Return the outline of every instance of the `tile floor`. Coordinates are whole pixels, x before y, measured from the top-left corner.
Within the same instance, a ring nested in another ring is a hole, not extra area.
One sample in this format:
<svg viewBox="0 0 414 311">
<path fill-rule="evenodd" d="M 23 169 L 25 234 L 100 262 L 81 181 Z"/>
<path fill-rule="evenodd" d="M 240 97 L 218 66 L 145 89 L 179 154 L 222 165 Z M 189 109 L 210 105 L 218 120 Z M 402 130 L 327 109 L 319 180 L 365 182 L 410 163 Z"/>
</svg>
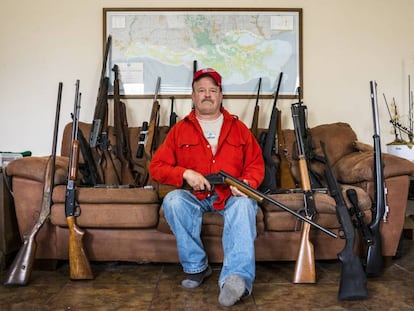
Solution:
<svg viewBox="0 0 414 311">
<path fill-rule="evenodd" d="M 217 285 L 221 265 L 213 265 L 213 273 L 200 288 L 192 290 L 183 289 L 180 284 L 183 274 L 178 264 L 147 264 L 108 262 L 91 264 L 96 279 L 88 281 L 69 281 L 68 262 L 61 262 L 55 271 L 36 270 L 32 272 L 29 285 L 22 287 L 12 287 L 0 285 L 0 310 L 72 310 L 155 310 L 159 311 L 174 310 L 205 311 L 218 310 L 258 310 L 262 311 L 291 310 L 414 310 L 414 240 L 405 239 L 401 245 L 401 256 L 388 263 L 382 277 L 368 279 L 368 299 L 356 301 L 338 301 L 337 296 L 341 264 L 336 261 L 317 261 L 317 284 L 295 284 L 291 283 L 294 267 L 294 262 L 270 262 L 257 264 L 257 274 L 253 295 L 239 302 L 231 308 L 220 307 L 217 300 L 219 291 Z M 5 271 L 0 273 L 3 280 Z"/>
</svg>

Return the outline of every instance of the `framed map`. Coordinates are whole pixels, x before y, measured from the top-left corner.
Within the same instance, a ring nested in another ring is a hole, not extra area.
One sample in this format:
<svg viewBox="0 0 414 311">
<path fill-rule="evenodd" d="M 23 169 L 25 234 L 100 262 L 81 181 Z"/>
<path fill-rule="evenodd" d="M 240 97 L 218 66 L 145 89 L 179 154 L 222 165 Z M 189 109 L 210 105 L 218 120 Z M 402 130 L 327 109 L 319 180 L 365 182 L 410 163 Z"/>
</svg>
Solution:
<svg viewBox="0 0 414 311">
<path fill-rule="evenodd" d="M 302 9 L 193 9 L 172 9 L 103 8 L 103 28 L 104 42 L 111 36 L 111 46 L 108 58 L 108 76 L 113 80 L 112 66 L 118 64 L 123 95 L 139 98 L 146 95 L 154 95 L 159 76 L 161 81 L 159 95 L 189 96 L 191 92 L 191 83 L 194 70 L 211 66 L 223 76 L 223 94 L 237 97 L 256 96 L 261 78 L 260 95 L 271 95 L 275 92 L 281 71 L 283 75 L 279 95 L 283 98 L 295 98 L 298 85 L 303 89 L 302 70 Z"/>
</svg>

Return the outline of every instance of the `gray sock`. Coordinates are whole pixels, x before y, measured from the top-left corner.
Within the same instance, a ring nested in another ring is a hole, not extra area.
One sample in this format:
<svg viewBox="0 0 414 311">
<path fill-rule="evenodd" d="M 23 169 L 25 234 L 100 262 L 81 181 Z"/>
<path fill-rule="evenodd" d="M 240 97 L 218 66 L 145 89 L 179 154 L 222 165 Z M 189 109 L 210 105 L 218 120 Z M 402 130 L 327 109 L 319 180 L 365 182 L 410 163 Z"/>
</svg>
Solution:
<svg viewBox="0 0 414 311">
<path fill-rule="evenodd" d="M 241 299 L 246 290 L 246 286 L 245 282 L 241 276 L 235 274 L 227 278 L 223 286 L 220 291 L 219 299 L 219 303 L 223 306 L 229 307 L 235 304 L 239 300 Z"/>
<path fill-rule="evenodd" d="M 181 284 L 185 287 L 188 288 L 195 288 L 201 285 L 201 284 L 204 280 L 204 279 L 212 274 L 212 271 L 210 266 L 208 266 L 205 270 L 199 273 L 191 274 L 187 274 L 187 278 L 183 280 Z"/>
</svg>

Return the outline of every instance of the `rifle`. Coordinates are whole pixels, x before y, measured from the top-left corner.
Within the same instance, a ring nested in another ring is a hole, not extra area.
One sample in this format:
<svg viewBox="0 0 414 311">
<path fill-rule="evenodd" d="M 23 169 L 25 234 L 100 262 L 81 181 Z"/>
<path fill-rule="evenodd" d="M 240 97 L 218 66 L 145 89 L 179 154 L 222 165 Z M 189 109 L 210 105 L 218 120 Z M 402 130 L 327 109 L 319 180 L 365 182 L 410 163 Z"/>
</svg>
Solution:
<svg viewBox="0 0 414 311">
<path fill-rule="evenodd" d="M 79 206 L 76 200 L 76 183 L 78 170 L 79 152 L 78 129 L 81 95 L 79 92 L 79 80 L 77 80 L 74 107 L 74 111 L 72 115 L 73 120 L 72 125 L 71 148 L 70 152 L 67 182 L 65 198 L 65 211 L 69 232 L 69 255 L 70 277 L 72 279 L 93 279 L 91 268 L 83 246 L 83 237 L 85 233 L 77 226 L 75 218 L 79 215 Z"/>
<path fill-rule="evenodd" d="M 176 123 L 177 119 L 177 115 L 174 111 L 174 96 L 172 96 L 170 97 L 171 103 L 171 109 L 169 121 L 169 129 L 171 129 Z"/>
<path fill-rule="evenodd" d="M 319 175 L 312 169 L 311 164 L 311 160 L 316 160 L 323 163 L 325 159 L 315 154 L 314 149 L 312 138 L 309 128 L 307 124 L 307 109 L 306 105 L 303 105 L 301 89 L 299 86 L 297 90 L 299 102 L 294 104 L 298 117 L 298 127 L 300 127 L 304 149 L 303 149 L 306 160 L 307 168 L 310 181 L 311 188 L 319 188 L 323 187 Z"/>
<path fill-rule="evenodd" d="M 264 192 L 275 192 L 277 187 L 277 182 L 276 182 L 279 163 L 274 159 L 274 155 L 278 153 L 274 149 L 278 147 L 277 138 L 277 124 L 279 116 L 279 111 L 276 106 L 277 101 L 281 83 L 283 75 L 283 72 L 280 72 L 278 84 L 275 93 L 273 106 L 270 120 L 268 130 L 260 139 L 260 143 L 262 148 L 262 152 L 265 163 L 265 174 L 264 179 L 259 188 Z"/>
<path fill-rule="evenodd" d="M 34 226 L 28 235 L 24 235 L 23 240 L 23 244 L 19 250 L 9 270 L 5 277 L 4 285 L 27 285 L 30 279 L 36 252 L 37 245 L 35 239 L 39 231 L 50 215 L 50 210 L 52 202 L 52 195 L 54 183 L 56 152 L 61 102 L 63 83 L 59 81 L 58 89 L 58 93 L 56 110 L 52 146 L 52 153 L 47 162 L 41 207 L 39 216 Z"/>
<path fill-rule="evenodd" d="M 112 38 L 110 34 L 107 39 L 101 72 L 97 99 L 95 108 L 94 117 L 91 130 L 90 139 L 89 143 L 91 148 L 95 148 L 99 144 L 103 143 L 102 140 L 102 131 L 107 111 L 107 101 L 109 78 L 105 76 L 106 74 L 106 66 L 108 59 L 109 52 L 111 45 Z"/>
<path fill-rule="evenodd" d="M 298 150 L 300 178 L 301 180 L 301 184 L 304 194 L 304 201 L 305 207 L 304 209 L 306 218 L 311 219 L 316 215 L 316 209 L 308 169 L 303 138 L 304 133 L 302 131 L 300 116 L 300 105 L 292 104 L 291 109 L 297 145 Z M 308 223 L 303 223 L 301 238 L 298 256 L 295 267 L 294 279 L 293 283 L 315 283 L 316 281 L 315 261 L 314 254 L 314 247 L 309 238 L 310 232 L 310 227 Z"/>
<path fill-rule="evenodd" d="M 212 184 L 221 184 L 226 183 L 235 187 L 240 191 L 258 202 L 258 203 L 263 204 L 266 202 L 276 206 L 291 214 L 301 220 L 311 225 L 330 236 L 334 238 L 339 238 L 336 234 L 330 231 L 309 219 L 294 211 L 285 205 L 269 196 L 255 189 L 231 175 L 222 170 L 221 170 L 216 174 L 212 174 L 205 176 L 208 181 Z"/>
<path fill-rule="evenodd" d="M 145 157 L 146 161 L 144 176 L 142 180 L 144 185 L 147 183 L 149 174 L 148 173 L 148 169 L 150 162 L 152 158 L 152 154 L 156 147 L 156 140 L 157 130 L 159 122 L 159 115 L 160 105 L 157 99 L 160 87 L 161 80 L 158 76 L 155 90 L 153 103 L 149 123 L 144 121 L 141 131 L 137 153 L 137 157 Z"/>
<path fill-rule="evenodd" d="M 258 121 L 260 108 L 258 104 L 259 104 L 260 92 L 262 80 L 262 79 L 260 76 L 258 83 L 258 88 L 256 97 L 256 101 L 254 111 L 251 127 L 250 129 L 256 139 L 257 139 L 258 133 Z"/>
<path fill-rule="evenodd" d="M 78 137 L 80 148 L 84 163 L 79 164 L 79 169 L 82 173 L 82 177 L 81 182 L 82 185 L 94 186 L 102 183 L 102 180 L 94 159 L 91 149 L 86 139 L 83 134 L 83 132 L 79 129 L 78 133 Z"/>
<path fill-rule="evenodd" d="M 132 172 L 133 165 L 131 161 L 131 153 L 129 143 L 128 127 L 127 122 L 126 108 L 125 104 L 120 99 L 119 76 L 119 69 L 117 65 L 114 65 L 113 70 L 115 75 L 114 82 L 114 129 L 116 137 L 116 146 L 115 151 L 116 157 L 120 160 L 121 164 L 121 172 L 120 177 L 122 185 L 123 184 L 135 185 L 136 178 L 134 176 Z"/>
<path fill-rule="evenodd" d="M 139 138 L 137 151 L 136 156 L 138 158 L 142 158 L 144 154 L 145 145 L 147 140 L 148 134 L 148 122 L 146 121 L 145 120 L 142 124 Z"/>
<path fill-rule="evenodd" d="M 365 215 L 363 211 L 359 208 L 358 202 L 358 198 L 357 193 L 355 189 L 351 188 L 346 190 L 346 194 L 351 203 L 352 206 L 350 210 L 350 215 L 351 217 L 355 216 L 356 218 L 355 223 L 354 221 L 354 226 L 359 229 L 360 232 L 363 240 L 365 244 L 369 247 L 373 245 L 373 241 L 372 234 L 369 227 L 368 226 L 365 222 L 364 219 Z"/>
<path fill-rule="evenodd" d="M 385 197 L 385 190 L 383 170 L 383 165 L 381 151 L 380 132 L 379 127 L 378 110 L 376 90 L 376 81 L 370 81 L 370 87 L 373 116 L 374 130 L 373 140 L 374 142 L 374 172 L 375 194 L 375 207 L 373 207 L 372 212 L 373 217 L 369 227 L 372 233 L 373 243 L 368 249 L 366 264 L 366 272 L 367 276 L 380 276 L 383 271 L 382 242 L 381 240 L 380 225 L 382 219 L 386 220 L 387 214 L 388 212 L 386 208 Z"/>
<path fill-rule="evenodd" d="M 335 198 L 337 215 L 345 241 L 345 245 L 342 251 L 338 254 L 338 258 L 342 263 L 342 267 L 339 287 L 338 298 L 340 300 L 348 300 L 363 299 L 367 298 L 367 283 L 366 276 L 360 259 L 353 251 L 355 243 L 355 229 L 353 224 L 347 207 L 343 197 L 341 189 L 335 177 L 327 155 L 325 143 L 321 141 L 321 146 L 324 154 L 326 166 L 325 175 L 331 197 Z"/>
<path fill-rule="evenodd" d="M 279 109 L 279 114 L 277 125 L 277 133 L 278 151 L 280 164 L 279 165 L 279 170 L 277 182 L 280 186 L 281 189 L 288 190 L 296 188 L 296 183 L 291 173 L 289 164 L 285 154 L 281 154 L 284 152 L 284 144 L 285 146 L 282 130 L 282 113 Z M 313 190 L 315 191 L 315 187 Z M 277 192 L 281 190 L 277 190 Z"/>
</svg>

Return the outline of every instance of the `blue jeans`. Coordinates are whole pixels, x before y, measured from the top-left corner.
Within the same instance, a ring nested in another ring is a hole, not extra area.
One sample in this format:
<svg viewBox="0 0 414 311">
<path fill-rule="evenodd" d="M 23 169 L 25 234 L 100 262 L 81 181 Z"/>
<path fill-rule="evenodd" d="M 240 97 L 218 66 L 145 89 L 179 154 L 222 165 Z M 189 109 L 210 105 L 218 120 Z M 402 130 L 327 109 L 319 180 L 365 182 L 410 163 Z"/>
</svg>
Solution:
<svg viewBox="0 0 414 311">
<path fill-rule="evenodd" d="M 216 194 L 204 200 L 198 200 L 189 190 L 178 189 L 168 193 L 163 200 L 163 207 L 165 218 L 176 238 L 179 258 L 182 266 L 185 273 L 198 273 L 204 271 L 208 265 L 208 259 L 201 239 L 202 217 L 205 212 L 214 212 L 218 213 L 224 217 L 224 228 L 222 238 L 222 242 L 224 254 L 223 266 L 221 272 L 218 283 L 220 288 L 224 285 L 225 280 L 231 275 L 236 274 L 242 277 L 245 281 L 248 292 L 251 293 L 253 283 L 255 276 L 255 256 L 254 241 L 256 237 L 256 215 L 258 210 L 258 206 L 256 201 L 250 198 L 232 196 L 228 198 L 224 210 L 217 211 L 212 208 L 212 204 L 216 198 Z"/>
</svg>

